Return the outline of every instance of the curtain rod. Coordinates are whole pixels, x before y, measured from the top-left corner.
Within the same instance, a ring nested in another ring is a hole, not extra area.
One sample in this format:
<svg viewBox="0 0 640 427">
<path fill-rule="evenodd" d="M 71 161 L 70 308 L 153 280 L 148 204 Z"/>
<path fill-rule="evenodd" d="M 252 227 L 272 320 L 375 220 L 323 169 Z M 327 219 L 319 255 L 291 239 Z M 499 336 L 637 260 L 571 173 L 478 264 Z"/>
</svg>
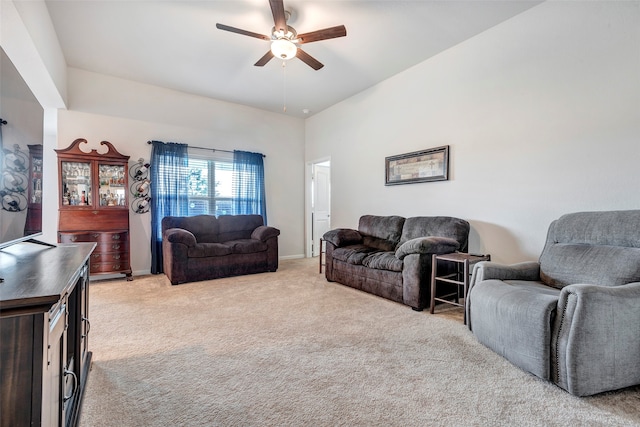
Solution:
<svg viewBox="0 0 640 427">
<path fill-rule="evenodd" d="M 198 149 L 216 151 L 231 153 L 234 153 L 234 151 L 228 150 L 219 149 L 209 148 L 202 147 L 192 146 L 187 145 L 188 148 Z M 262 158 L 266 158 L 266 155 L 262 154 Z M 152 141 L 147 141 L 148 144 L 152 144 Z"/>
</svg>

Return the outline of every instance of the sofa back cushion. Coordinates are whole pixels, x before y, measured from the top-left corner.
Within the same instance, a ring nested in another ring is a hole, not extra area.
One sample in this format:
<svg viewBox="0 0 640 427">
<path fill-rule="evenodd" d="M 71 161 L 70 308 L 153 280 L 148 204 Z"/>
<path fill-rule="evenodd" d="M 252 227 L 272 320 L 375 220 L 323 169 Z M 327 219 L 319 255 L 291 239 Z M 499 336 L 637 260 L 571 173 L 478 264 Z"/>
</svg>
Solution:
<svg viewBox="0 0 640 427">
<path fill-rule="evenodd" d="M 219 228 L 219 223 L 215 216 L 211 215 L 198 215 L 196 216 L 186 217 L 168 216 L 163 218 L 161 224 L 163 235 L 166 230 L 173 228 L 179 228 L 188 230 L 194 235 L 198 243 L 215 243 L 219 242 L 218 238 Z"/>
<path fill-rule="evenodd" d="M 360 217 L 358 229 L 363 238 L 363 244 L 383 251 L 391 251 L 395 250 L 396 246 L 399 242 L 405 220 L 405 218 L 398 216 L 383 216 L 365 215 Z"/>
<path fill-rule="evenodd" d="M 567 214 L 552 222 L 548 231 L 546 243 L 540 258 L 541 279 L 545 284 L 558 288 L 574 283 L 584 283 L 608 286 L 613 286 L 640 281 L 640 210 L 624 211 L 582 212 Z"/>
<path fill-rule="evenodd" d="M 405 220 L 400 241 L 400 245 L 408 241 L 416 238 L 433 236 L 450 238 L 456 240 L 459 244 L 459 251 L 466 252 L 468 248 L 468 239 L 470 228 L 469 222 L 458 218 L 445 216 L 439 216 L 427 217 L 423 216 L 421 217 L 410 217 Z"/>
<path fill-rule="evenodd" d="M 243 239 L 250 239 L 253 231 L 258 227 L 263 225 L 263 218 L 259 215 L 223 215 L 218 217 L 219 229 L 218 238 L 220 242 Z"/>
</svg>

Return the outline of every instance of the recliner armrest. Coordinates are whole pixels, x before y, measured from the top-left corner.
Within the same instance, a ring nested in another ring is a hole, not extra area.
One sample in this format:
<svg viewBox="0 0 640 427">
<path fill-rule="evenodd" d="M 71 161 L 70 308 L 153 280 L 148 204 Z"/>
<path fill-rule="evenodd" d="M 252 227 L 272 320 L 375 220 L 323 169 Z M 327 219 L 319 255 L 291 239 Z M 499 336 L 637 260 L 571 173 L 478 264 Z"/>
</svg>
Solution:
<svg viewBox="0 0 640 427">
<path fill-rule="evenodd" d="M 456 240 L 451 238 L 436 236 L 426 236 L 428 237 L 423 237 L 412 239 L 404 243 L 396 250 L 395 254 L 396 258 L 403 260 L 407 255 L 414 254 L 441 254 L 453 252 L 460 248 L 460 243 Z"/>
<path fill-rule="evenodd" d="M 474 267 L 473 276 L 473 282 L 478 283 L 484 280 L 496 279 L 499 280 L 521 280 L 536 281 L 540 280 L 540 263 L 530 261 L 507 265 L 488 261 L 478 262 Z"/>
<path fill-rule="evenodd" d="M 196 246 L 197 241 L 194 235 L 189 231 L 184 229 L 176 228 L 172 228 L 165 231 L 164 235 L 164 239 L 171 243 L 179 243 L 183 244 L 187 246 Z"/>
<path fill-rule="evenodd" d="M 584 396 L 634 385 L 640 383 L 640 336 L 637 331 L 640 320 L 640 281 L 612 287 L 587 284 L 573 284 L 565 286 L 560 293 L 552 338 L 552 379 L 561 387 L 577 396 Z"/>
<path fill-rule="evenodd" d="M 265 242 L 272 237 L 276 237 L 280 235 L 280 230 L 274 227 L 266 226 L 259 226 L 251 233 L 251 238 Z"/>
<path fill-rule="evenodd" d="M 343 228 L 338 229 L 330 230 L 323 235 L 323 239 L 328 242 L 332 243 L 335 247 L 340 247 L 349 245 L 362 243 L 363 239 L 362 235 L 356 230 Z"/>
</svg>

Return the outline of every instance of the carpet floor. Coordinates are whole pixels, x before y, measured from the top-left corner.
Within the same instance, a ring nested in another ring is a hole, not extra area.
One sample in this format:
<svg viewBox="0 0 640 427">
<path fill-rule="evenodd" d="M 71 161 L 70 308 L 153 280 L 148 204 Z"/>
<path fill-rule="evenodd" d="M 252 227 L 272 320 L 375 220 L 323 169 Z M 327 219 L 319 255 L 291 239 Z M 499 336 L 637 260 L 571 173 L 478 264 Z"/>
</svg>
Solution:
<svg viewBox="0 0 640 427">
<path fill-rule="evenodd" d="M 90 349 L 93 353 L 93 361 L 86 388 L 80 420 L 82 427 L 115 426 L 574 426 L 640 426 L 640 386 L 584 398 L 574 397 L 553 385 L 526 373 L 477 342 L 462 322 L 459 312 L 432 315 L 325 280 L 318 272 L 317 259 L 283 260 L 277 272 L 171 286 L 165 275 L 141 276 L 130 282 L 118 279 L 90 283 Z"/>
</svg>

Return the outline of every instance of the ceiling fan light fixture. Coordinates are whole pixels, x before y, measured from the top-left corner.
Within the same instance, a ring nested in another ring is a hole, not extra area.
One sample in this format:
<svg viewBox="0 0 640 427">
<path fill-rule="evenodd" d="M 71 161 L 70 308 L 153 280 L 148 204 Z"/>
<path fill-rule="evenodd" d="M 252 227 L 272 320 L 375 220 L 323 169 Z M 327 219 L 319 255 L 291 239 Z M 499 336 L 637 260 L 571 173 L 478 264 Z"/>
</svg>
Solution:
<svg viewBox="0 0 640 427">
<path fill-rule="evenodd" d="M 285 60 L 288 60 L 295 57 L 297 52 L 297 47 L 294 43 L 289 40 L 283 38 L 272 41 L 271 46 L 271 51 L 275 57 Z"/>
</svg>

